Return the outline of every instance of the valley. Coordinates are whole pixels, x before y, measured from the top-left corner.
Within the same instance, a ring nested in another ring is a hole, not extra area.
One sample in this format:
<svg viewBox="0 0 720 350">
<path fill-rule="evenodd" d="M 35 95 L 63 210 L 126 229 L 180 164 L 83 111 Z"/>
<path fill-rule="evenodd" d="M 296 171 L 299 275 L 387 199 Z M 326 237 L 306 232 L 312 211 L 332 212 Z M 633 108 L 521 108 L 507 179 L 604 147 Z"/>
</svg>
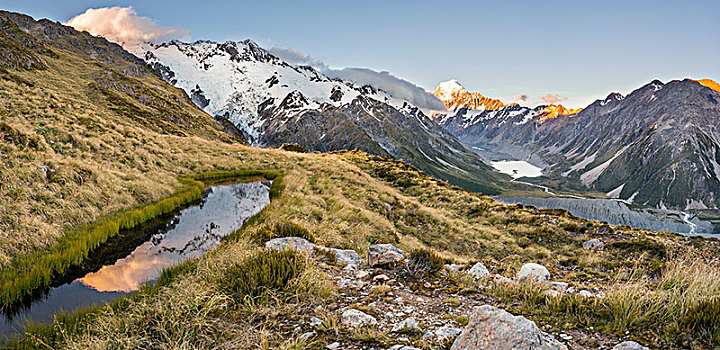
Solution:
<svg viewBox="0 0 720 350">
<path fill-rule="evenodd" d="M 468 91 L 456 79 L 441 83 L 432 95 L 406 80 L 421 97 L 404 95 L 395 87 L 360 83 L 331 69 L 292 63 L 253 41 L 159 40 L 119 44 L 75 26 L 0 10 L 0 311 L 0 347 L 15 349 L 463 349 L 707 349 L 720 345 L 720 241 L 714 235 L 720 189 L 720 92 L 712 80 L 653 81 L 626 95 L 614 93 L 583 108 L 568 108 L 557 101 L 530 107 Z M 89 13 L 130 10 L 134 8 L 88 9 Z"/>
</svg>

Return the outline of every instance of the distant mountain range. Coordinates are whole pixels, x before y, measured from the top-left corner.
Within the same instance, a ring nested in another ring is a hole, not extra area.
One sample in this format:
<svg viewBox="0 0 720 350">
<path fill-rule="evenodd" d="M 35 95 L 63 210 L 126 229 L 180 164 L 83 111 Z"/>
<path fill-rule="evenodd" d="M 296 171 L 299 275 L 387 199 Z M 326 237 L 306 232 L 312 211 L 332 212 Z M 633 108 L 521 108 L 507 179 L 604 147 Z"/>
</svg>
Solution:
<svg viewBox="0 0 720 350">
<path fill-rule="evenodd" d="M 570 110 L 554 105 L 529 108 L 485 98 L 466 99 L 467 94 L 453 86 L 452 99 L 446 100 L 448 83 L 442 83 L 434 93 L 452 109 L 451 113 L 435 115 L 435 120 L 462 141 L 472 146 L 487 158 L 504 159 L 522 159 L 543 166 L 549 182 L 578 189 L 585 189 L 603 192 L 612 197 L 623 199 L 634 204 L 681 209 L 707 209 L 720 207 L 720 86 L 710 79 L 697 81 L 688 79 L 666 83 L 655 80 L 625 96 L 613 93 L 581 110 Z"/>
<path fill-rule="evenodd" d="M 330 78 L 308 66 L 294 66 L 271 54 L 250 40 L 220 43 L 208 41 L 186 43 L 175 41 L 159 45 L 147 45 L 144 59 L 170 83 L 185 90 L 196 104 L 210 114 L 230 121 L 240 129 L 252 145 L 274 147 L 284 143 L 297 143 L 311 150 L 323 152 L 344 149 L 358 149 L 373 154 L 404 159 L 426 172 L 457 185 L 488 194 L 497 194 L 502 187 L 510 186 L 508 177 L 495 171 L 478 157 L 476 153 L 427 116 L 426 112 L 404 100 L 396 98 L 384 91 L 368 85 L 361 86 L 335 78 Z"/>
</svg>

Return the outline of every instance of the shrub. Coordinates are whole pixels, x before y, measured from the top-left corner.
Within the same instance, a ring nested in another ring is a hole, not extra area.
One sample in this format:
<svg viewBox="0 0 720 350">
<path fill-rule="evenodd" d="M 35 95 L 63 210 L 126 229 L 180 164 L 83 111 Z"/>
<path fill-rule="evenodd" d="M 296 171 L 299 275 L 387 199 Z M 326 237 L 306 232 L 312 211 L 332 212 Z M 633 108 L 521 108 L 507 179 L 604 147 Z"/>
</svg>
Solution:
<svg viewBox="0 0 720 350">
<path fill-rule="evenodd" d="M 314 236 L 304 227 L 298 224 L 290 222 L 278 223 L 273 226 L 268 225 L 259 230 L 255 237 L 257 241 L 262 244 L 274 238 L 293 237 L 298 237 L 303 238 L 313 243 L 316 243 Z"/>
<path fill-rule="evenodd" d="M 415 275 L 434 274 L 440 271 L 443 267 L 445 263 L 445 260 L 433 251 L 426 249 L 415 249 L 410 253 L 410 257 L 407 265 L 410 272 Z"/>
<path fill-rule="evenodd" d="M 291 281 L 301 275 L 305 268 L 306 261 L 304 256 L 292 250 L 262 250 L 241 263 L 229 267 L 226 271 L 222 286 L 225 291 L 238 300 L 242 300 L 245 296 L 258 297 L 268 291 L 287 291 L 291 285 Z"/>
<path fill-rule="evenodd" d="M 289 151 L 301 153 L 307 153 L 308 149 L 296 143 L 285 143 L 281 145 L 280 145 L 279 149 L 287 151 Z"/>
</svg>

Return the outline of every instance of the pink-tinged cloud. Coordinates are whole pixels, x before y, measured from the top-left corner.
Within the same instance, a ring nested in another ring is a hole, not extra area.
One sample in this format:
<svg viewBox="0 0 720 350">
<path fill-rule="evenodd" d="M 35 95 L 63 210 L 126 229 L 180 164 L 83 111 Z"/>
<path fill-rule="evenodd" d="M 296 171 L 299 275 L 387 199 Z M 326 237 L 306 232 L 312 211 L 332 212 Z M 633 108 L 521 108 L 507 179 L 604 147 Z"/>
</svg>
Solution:
<svg viewBox="0 0 720 350">
<path fill-rule="evenodd" d="M 178 39 L 187 41 L 191 39 L 188 32 L 180 29 L 160 26 L 156 24 L 154 20 L 146 17 L 139 16 L 133 7 L 113 7 L 89 9 L 83 13 L 72 18 L 66 24 L 80 31 L 87 31 L 92 34 L 102 36 L 109 40 L 122 45 L 127 49 L 131 49 L 145 42 L 151 42 L 155 43 L 174 39 Z"/>
<path fill-rule="evenodd" d="M 541 100 L 547 103 L 554 104 L 556 104 L 564 100 L 567 100 L 567 97 L 562 97 L 558 95 L 548 94 L 546 95 L 541 97 Z"/>
<path fill-rule="evenodd" d="M 527 101 L 529 97 L 528 94 L 520 94 L 516 96 L 515 100 L 517 101 L 521 101 L 525 102 Z"/>
</svg>

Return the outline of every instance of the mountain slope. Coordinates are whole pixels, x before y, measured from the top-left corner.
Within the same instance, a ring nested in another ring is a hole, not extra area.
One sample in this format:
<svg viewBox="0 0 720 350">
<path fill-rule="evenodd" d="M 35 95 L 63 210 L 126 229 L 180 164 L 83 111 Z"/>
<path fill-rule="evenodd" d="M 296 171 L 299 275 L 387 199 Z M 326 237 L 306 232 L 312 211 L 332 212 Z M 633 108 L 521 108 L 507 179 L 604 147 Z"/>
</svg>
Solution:
<svg viewBox="0 0 720 350">
<path fill-rule="evenodd" d="M 495 172 L 452 135 L 434 123 L 423 111 L 403 100 L 395 98 L 383 91 L 369 86 L 360 86 L 337 79 L 331 79 L 307 66 L 296 67 L 267 52 L 250 40 L 239 42 L 218 43 L 207 41 L 184 43 L 176 41 L 159 45 L 147 45 L 145 60 L 158 70 L 168 82 L 187 91 L 196 103 L 208 113 L 225 117 L 241 129 L 253 145 L 273 147 L 286 142 L 296 142 L 313 151 L 328 151 L 346 149 L 358 149 L 374 154 L 404 159 L 428 173 L 469 189 L 489 194 L 498 193 L 498 183 L 506 183 L 506 177 Z"/>
<path fill-rule="evenodd" d="M 0 159 L 0 269 L 20 253 L 50 245 L 66 230 L 88 222 L 101 215 L 168 196 L 178 184 L 176 174 L 202 168 L 203 154 L 194 154 L 195 160 L 178 159 L 178 152 L 190 145 L 235 143 L 240 140 L 227 134 L 213 118 L 196 107 L 183 91 L 169 85 L 141 60 L 125 51 L 120 46 L 47 20 L 34 21 L 30 16 L 0 11 Z"/>
<path fill-rule="evenodd" d="M 494 157 L 529 159 L 539 164 L 548 165 L 546 172 L 555 177 L 641 205 L 686 209 L 717 208 L 720 203 L 720 168 L 718 164 L 720 109 L 720 93 L 690 79 L 665 84 L 656 80 L 625 96 L 613 93 L 576 113 L 553 118 L 544 118 L 540 107 L 534 109 L 510 106 L 499 110 L 479 113 L 462 109 L 453 115 L 440 117 L 440 123 L 463 141 L 486 150 Z"/>
</svg>

